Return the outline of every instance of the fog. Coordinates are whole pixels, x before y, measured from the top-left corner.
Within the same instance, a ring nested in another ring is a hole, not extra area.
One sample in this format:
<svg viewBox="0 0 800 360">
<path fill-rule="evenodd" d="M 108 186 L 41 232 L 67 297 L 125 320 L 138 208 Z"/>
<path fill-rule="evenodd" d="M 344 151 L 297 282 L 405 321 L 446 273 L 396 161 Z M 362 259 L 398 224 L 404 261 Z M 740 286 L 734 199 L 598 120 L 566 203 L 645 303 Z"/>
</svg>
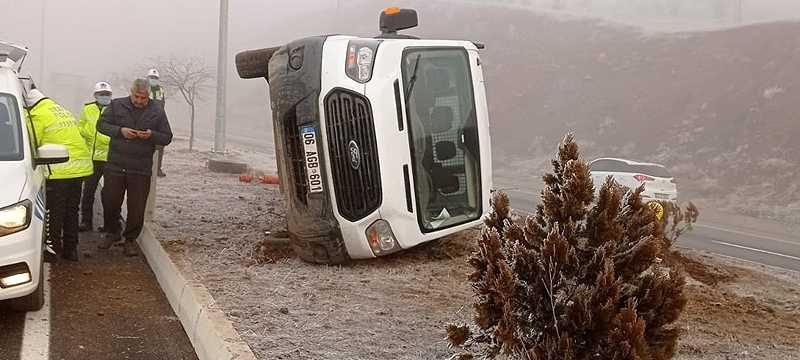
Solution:
<svg viewBox="0 0 800 360">
<path fill-rule="evenodd" d="M 91 87 L 96 81 L 109 80 L 121 74 L 126 78 L 136 76 L 130 72 L 153 58 L 197 56 L 203 58 L 214 74 L 217 49 L 218 1 L 169 0 L 141 0 L 134 2 L 118 0 L 81 0 L 67 1 L 25 0 L 1 0 L 0 6 L 3 22 L 0 32 L 0 39 L 25 45 L 32 49 L 24 70 L 32 74 L 41 88 L 74 111 L 78 110 L 82 102 L 90 100 Z M 355 31 L 362 35 L 373 35 L 364 29 L 377 29 L 377 13 L 383 6 L 410 2 L 312 0 L 280 1 L 236 0 L 230 4 L 229 61 L 241 49 L 273 46 L 302 36 Z M 718 26 L 733 21 L 724 5 L 735 1 L 721 0 L 672 2 L 671 10 L 665 10 L 665 2 L 656 0 L 536 0 L 532 1 L 496 1 L 550 12 L 554 7 L 571 16 L 601 17 L 652 28 Z M 228 131 L 230 135 L 256 134 L 268 138 L 270 126 L 266 109 L 266 88 L 262 82 L 239 80 L 232 64 L 228 66 Z M 742 17 L 744 22 L 792 18 L 800 16 L 800 3 L 790 0 L 744 0 Z M 214 119 L 214 90 L 206 94 L 199 113 L 198 134 L 210 138 Z M 169 106 L 171 119 L 178 133 L 185 133 L 188 127 L 186 107 L 175 93 L 170 95 Z M 426 35 L 425 22 L 433 20 L 433 15 L 424 11 L 427 5 L 420 7 L 422 28 L 417 32 Z M 456 8 L 463 3 L 491 4 L 487 1 L 444 1 Z M 505 39 L 480 39 L 500 47 Z M 443 36 L 468 37 L 458 30 L 450 34 L 436 34 Z M 352 16 L 356 14 L 375 13 L 374 17 Z M 39 72 L 44 55 L 45 76 Z M 42 28 L 42 3 L 46 6 Z M 124 89 L 127 84 L 114 84 L 117 89 Z M 44 27 L 44 47 L 41 43 Z"/>
<path fill-rule="evenodd" d="M 3 22 L 0 32 L 0 39 L 28 46 L 31 51 L 23 71 L 32 74 L 38 86 L 46 93 L 76 112 L 83 102 L 90 101 L 92 85 L 97 81 L 113 79 L 117 74 L 126 79 L 136 77 L 131 72 L 152 58 L 182 58 L 195 56 L 203 58 L 214 74 L 217 56 L 218 1 L 167 0 L 145 0 L 134 2 L 115 0 L 46 1 L 44 50 L 41 43 L 42 0 L 1 0 L 0 6 Z M 232 60 L 237 51 L 246 48 L 266 47 L 305 34 L 304 29 L 310 29 L 313 22 L 298 16 L 304 12 L 331 9 L 335 11 L 336 3 L 332 1 L 294 1 L 291 6 L 278 7 L 274 1 L 237 0 L 231 2 L 230 15 L 228 102 L 228 130 L 231 134 L 252 133 L 254 125 L 261 136 L 268 133 L 266 88 L 263 82 L 236 79 Z M 187 133 L 188 126 L 186 106 L 177 94 L 169 94 L 168 113 L 178 133 Z M 213 88 L 206 96 L 199 113 L 198 133 L 202 136 L 210 136 L 213 129 L 215 94 Z M 277 31 L 268 25 L 275 19 L 283 19 L 288 17 L 297 18 L 296 29 Z M 40 72 L 40 62 L 44 53 L 45 77 Z M 112 84 L 118 90 L 126 88 L 129 84 Z M 120 90 L 116 96 L 124 96 Z"/>
<path fill-rule="evenodd" d="M 791 90 L 800 86 L 795 59 L 800 50 L 798 22 L 786 21 L 800 19 L 800 2 L 789 0 L 743 0 L 739 15 L 737 0 L 669 1 L 624 0 L 498 1 L 391 1 L 298 0 L 292 2 L 235 0 L 230 3 L 227 96 L 227 143 L 272 150 L 272 127 L 267 86 L 263 80 L 238 79 L 232 62 L 237 51 L 275 46 L 306 36 L 341 33 L 365 36 L 377 35 L 378 12 L 389 4 L 419 9 L 420 27 L 408 32 L 421 37 L 474 40 L 488 44 L 482 55 L 492 128 L 495 184 L 529 189 L 527 178 L 546 169 L 556 143 L 564 133 L 575 130 L 587 157 L 611 156 L 663 163 L 680 179 L 683 194 L 717 201 L 719 207 L 738 212 L 758 212 L 761 216 L 800 222 L 800 184 L 790 174 L 800 170 L 800 149 L 796 140 L 799 134 L 793 115 L 800 111 Z M 217 1 L 139 0 L 134 4 L 120 0 L 47 1 L 44 52 L 44 77 L 40 74 L 41 46 L 41 1 L 0 1 L 3 18 L 0 39 L 30 46 L 31 53 L 24 70 L 31 73 L 42 90 L 77 113 L 82 103 L 90 101 L 92 85 L 100 80 L 129 79 L 139 76 L 150 59 L 200 57 L 216 76 L 218 9 Z M 212 140 L 215 115 L 215 89 L 211 88 L 198 106 L 196 134 L 202 140 Z M 177 136 L 189 135 L 189 110 L 178 94 L 168 93 L 167 111 Z M 797 195 L 780 196 L 778 190 L 789 182 Z M 128 84 L 115 83 L 116 96 L 125 96 Z M 751 175 L 756 172 L 771 174 L 765 184 Z M 208 150 L 208 142 L 197 149 Z"/>
</svg>

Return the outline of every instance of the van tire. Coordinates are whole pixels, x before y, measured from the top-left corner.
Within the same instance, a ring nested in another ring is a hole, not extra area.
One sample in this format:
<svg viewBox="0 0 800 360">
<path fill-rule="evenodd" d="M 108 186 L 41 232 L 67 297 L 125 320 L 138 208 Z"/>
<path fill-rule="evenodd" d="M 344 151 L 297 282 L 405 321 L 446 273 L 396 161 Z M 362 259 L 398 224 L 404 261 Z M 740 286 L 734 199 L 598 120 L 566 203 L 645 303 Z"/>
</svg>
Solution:
<svg viewBox="0 0 800 360">
<path fill-rule="evenodd" d="M 235 63 L 238 74 L 242 79 L 264 78 L 268 78 L 268 70 L 269 62 L 274 54 L 277 52 L 280 47 L 272 47 L 263 49 L 243 51 L 237 54 L 235 58 Z"/>
<path fill-rule="evenodd" d="M 291 245 L 295 253 L 303 260 L 310 263 L 319 264 L 333 265 L 346 263 L 349 259 L 347 252 L 341 237 L 337 236 L 330 238 L 316 238 L 304 239 L 292 235 Z"/>
<path fill-rule="evenodd" d="M 8 305 L 13 311 L 26 312 L 41 310 L 44 304 L 44 263 L 42 260 L 40 268 L 40 273 L 38 286 L 34 292 L 24 297 L 9 300 Z"/>
</svg>

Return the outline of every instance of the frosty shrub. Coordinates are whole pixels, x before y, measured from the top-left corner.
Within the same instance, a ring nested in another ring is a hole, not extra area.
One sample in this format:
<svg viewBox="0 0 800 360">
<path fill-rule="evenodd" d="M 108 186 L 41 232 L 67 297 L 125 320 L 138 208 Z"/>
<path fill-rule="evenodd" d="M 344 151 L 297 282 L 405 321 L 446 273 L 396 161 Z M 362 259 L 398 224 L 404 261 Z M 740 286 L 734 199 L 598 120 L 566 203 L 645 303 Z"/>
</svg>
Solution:
<svg viewBox="0 0 800 360">
<path fill-rule="evenodd" d="M 474 324 L 448 327 L 448 340 L 461 351 L 453 359 L 468 359 L 478 356 L 524 359 L 669 359 L 673 357 L 680 331 L 675 324 L 686 304 L 684 275 L 678 270 L 664 267 L 662 262 L 675 238 L 667 239 L 667 231 L 677 237 L 684 228 L 677 224 L 696 220 L 696 210 L 667 209 L 665 221 L 658 221 L 653 211 L 641 199 L 642 188 L 631 192 L 609 180 L 603 184 L 596 198 L 587 163 L 581 159 L 578 146 L 570 133 L 560 144 L 557 158 L 552 161 L 553 172 L 544 175 L 545 188 L 535 215 L 520 222 L 513 221 L 507 195 L 495 192 L 491 202 L 492 208 L 478 242 L 478 249 L 469 261 L 474 270 L 470 277 L 475 293 Z"/>
</svg>

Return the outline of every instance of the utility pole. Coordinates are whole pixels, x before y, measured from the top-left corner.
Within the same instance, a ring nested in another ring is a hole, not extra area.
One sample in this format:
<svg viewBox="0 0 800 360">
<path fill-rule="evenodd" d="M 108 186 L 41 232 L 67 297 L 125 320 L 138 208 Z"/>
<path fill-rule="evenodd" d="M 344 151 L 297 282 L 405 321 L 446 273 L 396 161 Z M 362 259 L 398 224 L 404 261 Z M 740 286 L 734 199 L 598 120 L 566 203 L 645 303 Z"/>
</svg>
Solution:
<svg viewBox="0 0 800 360">
<path fill-rule="evenodd" d="M 338 25 L 342 23 L 341 18 L 341 0 L 336 0 L 336 18 L 334 22 L 335 23 L 337 28 L 340 26 Z"/>
<path fill-rule="evenodd" d="M 40 34 L 39 64 L 39 85 L 43 86 L 45 82 L 45 43 L 46 21 L 46 14 L 47 0 L 41 0 Z"/>
<path fill-rule="evenodd" d="M 217 92 L 216 115 L 214 143 L 214 152 L 221 153 L 225 152 L 226 138 L 226 94 L 227 64 L 228 18 L 229 0 L 220 0 L 219 35 L 218 64 L 217 62 Z"/>
<path fill-rule="evenodd" d="M 735 17 L 734 22 L 735 20 L 736 24 L 741 24 L 743 21 L 743 6 L 744 0 L 735 0 L 736 2 L 735 7 Z"/>
</svg>

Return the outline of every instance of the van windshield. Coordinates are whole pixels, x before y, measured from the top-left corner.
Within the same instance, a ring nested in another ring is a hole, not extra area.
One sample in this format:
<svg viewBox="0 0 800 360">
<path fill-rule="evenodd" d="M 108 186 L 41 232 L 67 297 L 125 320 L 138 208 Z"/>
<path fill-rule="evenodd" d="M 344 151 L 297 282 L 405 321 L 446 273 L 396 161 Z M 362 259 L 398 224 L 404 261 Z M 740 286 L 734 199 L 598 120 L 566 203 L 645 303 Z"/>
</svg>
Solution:
<svg viewBox="0 0 800 360">
<path fill-rule="evenodd" d="M 481 216 L 482 208 L 479 135 L 468 53 L 462 48 L 417 48 L 406 50 L 403 55 L 402 68 L 410 142 L 412 149 L 413 173 L 419 222 L 423 232 L 432 232 L 476 220 Z"/>
<path fill-rule="evenodd" d="M 23 159 L 23 153 L 21 125 L 19 117 L 18 105 L 16 99 L 12 96 L 8 94 L 4 94 L 0 93 L 0 161 L 18 161 Z"/>
</svg>

